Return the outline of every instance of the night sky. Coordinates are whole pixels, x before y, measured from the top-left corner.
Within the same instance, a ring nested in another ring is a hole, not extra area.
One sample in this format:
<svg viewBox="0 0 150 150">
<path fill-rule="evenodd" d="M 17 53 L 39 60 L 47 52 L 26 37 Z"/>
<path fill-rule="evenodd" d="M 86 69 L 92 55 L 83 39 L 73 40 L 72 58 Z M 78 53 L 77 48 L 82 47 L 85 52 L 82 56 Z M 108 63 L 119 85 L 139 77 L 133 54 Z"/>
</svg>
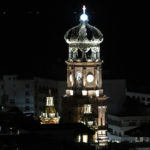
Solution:
<svg viewBox="0 0 150 150">
<path fill-rule="evenodd" d="M 33 1 L 31 2 L 24 1 L 6 2 L 0 4 L 0 75 L 11 73 L 23 75 L 37 75 L 42 76 L 51 74 L 52 67 L 56 71 L 54 63 L 62 70 L 66 71 L 65 60 L 67 59 L 68 51 L 68 46 L 65 42 L 64 37 L 65 32 L 70 28 L 78 24 L 79 24 L 79 17 L 82 12 L 82 5 L 85 4 L 87 8 L 87 13 L 89 17 L 89 24 L 93 25 L 100 29 L 104 36 L 104 40 L 101 46 L 101 55 L 104 62 L 103 70 L 107 72 L 113 73 L 132 80 L 136 79 L 138 81 L 146 83 L 149 79 L 150 74 L 149 71 L 149 64 L 150 57 L 148 53 L 150 49 L 149 42 L 149 35 L 148 31 L 149 27 L 148 23 L 150 18 L 148 4 L 143 1 L 140 2 L 128 0 L 95 0 L 87 1 L 83 0 L 77 1 L 78 0 L 62 1 L 53 1 L 45 2 L 41 0 L 40 2 Z"/>
</svg>

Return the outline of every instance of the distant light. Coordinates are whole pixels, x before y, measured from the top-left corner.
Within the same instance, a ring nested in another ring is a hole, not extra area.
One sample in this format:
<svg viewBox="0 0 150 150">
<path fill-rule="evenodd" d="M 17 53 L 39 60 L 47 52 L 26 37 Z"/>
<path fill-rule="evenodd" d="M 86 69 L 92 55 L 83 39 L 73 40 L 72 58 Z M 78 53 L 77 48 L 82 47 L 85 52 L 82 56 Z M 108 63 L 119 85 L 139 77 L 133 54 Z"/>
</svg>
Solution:
<svg viewBox="0 0 150 150">
<path fill-rule="evenodd" d="M 92 74 L 88 74 L 90 75 L 87 75 L 87 80 L 90 84 L 91 83 L 94 81 L 94 76 Z"/>
</svg>

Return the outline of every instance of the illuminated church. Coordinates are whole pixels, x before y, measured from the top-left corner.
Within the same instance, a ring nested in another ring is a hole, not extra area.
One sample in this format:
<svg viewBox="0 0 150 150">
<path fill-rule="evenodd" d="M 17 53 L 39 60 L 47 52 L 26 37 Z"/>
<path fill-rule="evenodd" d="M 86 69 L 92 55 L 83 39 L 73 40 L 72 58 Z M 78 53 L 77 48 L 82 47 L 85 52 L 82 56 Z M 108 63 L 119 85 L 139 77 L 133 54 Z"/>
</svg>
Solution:
<svg viewBox="0 0 150 150">
<path fill-rule="evenodd" d="M 80 24 L 72 28 L 67 31 L 64 37 L 66 42 L 69 46 L 69 51 L 68 60 L 66 61 L 67 67 L 67 87 L 65 96 L 63 98 L 63 104 L 62 102 L 63 108 L 62 121 L 65 123 L 73 122 L 76 123 L 82 123 L 86 125 L 95 131 L 95 135 L 92 138 L 93 143 L 98 143 L 98 145 L 105 146 L 108 142 L 106 123 L 106 111 L 107 107 L 106 104 L 106 100 L 109 98 L 103 94 L 102 81 L 102 64 L 103 62 L 100 57 L 100 44 L 103 40 L 103 35 L 99 29 L 93 26 L 88 23 L 88 17 L 85 12 L 85 6 L 83 6 L 83 13 L 80 17 Z M 81 138 L 79 136 L 79 141 Z"/>
<path fill-rule="evenodd" d="M 41 122 L 41 124 L 59 124 L 60 117 L 58 113 L 57 111 L 56 113 L 56 108 L 55 110 L 53 95 L 52 97 L 51 92 L 49 89 L 49 95 L 50 96 L 46 97 L 46 104 L 44 112 L 41 112 L 40 118 Z"/>
</svg>

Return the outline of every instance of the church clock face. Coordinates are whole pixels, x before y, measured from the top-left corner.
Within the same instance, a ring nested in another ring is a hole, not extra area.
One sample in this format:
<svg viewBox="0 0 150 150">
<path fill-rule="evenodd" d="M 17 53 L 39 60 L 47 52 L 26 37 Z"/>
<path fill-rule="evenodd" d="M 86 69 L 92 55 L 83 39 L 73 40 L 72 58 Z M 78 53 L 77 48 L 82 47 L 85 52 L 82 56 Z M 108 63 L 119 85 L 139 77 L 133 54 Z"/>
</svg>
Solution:
<svg viewBox="0 0 150 150">
<path fill-rule="evenodd" d="M 94 76 L 92 74 L 88 74 L 87 77 L 87 81 L 88 83 L 92 83 L 94 80 Z"/>
</svg>

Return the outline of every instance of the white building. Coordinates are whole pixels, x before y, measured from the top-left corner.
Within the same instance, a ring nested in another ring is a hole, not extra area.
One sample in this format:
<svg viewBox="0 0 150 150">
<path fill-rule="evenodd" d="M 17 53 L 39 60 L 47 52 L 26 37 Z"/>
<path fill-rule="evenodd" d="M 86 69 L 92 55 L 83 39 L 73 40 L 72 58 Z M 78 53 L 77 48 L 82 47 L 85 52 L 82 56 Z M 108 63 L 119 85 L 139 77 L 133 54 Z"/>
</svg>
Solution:
<svg viewBox="0 0 150 150">
<path fill-rule="evenodd" d="M 127 96 L 132 99 L 137 100 L 142 103 L 146 105 L 149 105 L 150 103 L 150 94 L 147 93 L 137 92 L 126 91 L 126 96 Z"/>
<path fill-rule="evenodd" d="M 137 142 L 137 138 L 136 137 L 132 137 L 128 135 L 126 135 L 126 132 L 141 126 L 141 125 L 145 123 L 149 123 L 150 121 L 150 116 L 135 116 L 123 115 L 119 114 L 121 115 L 108 115 L 108 126 L 109 130 L 108 135 L 110 141 L 119 143 L 120 142 L 128 141 L 129 142 Z"/>
<path fill-rule="evenodd" d="M 125 95 L 126 87 L 126 80 L 124 79 L 104 79 L 103 81 L 104 93 L 107 93 L 107 96 L 110 97 L 110 98 L 107 103 L 108 109 L 107 107 L 107 112 L 110 114 L 114 114 L 118 113 L 124 109 L 123 106 L 124 102 L 125 104 L 126 98 L 126 93 Z"/>
<path fill-rule="evenodd" d="M 22 112 L 27 113 L 34 113 L 37 115 L 39 115 L 45 105 L 45 101 L 48 94 L 49 89 L 51 89 L 54 96 L 54 99 L 56 103 L 55 106 L 61 116 L 62 109 L 61 106 L 62 96 L 64 95 L 66 87 L 66 82 L 64 81 L 59 81 L 43 78 L 36 77 L 27 79 L 28 78 L 20 78 L 19 76 L 15 75 L 4 75 L 0 81 L 0 105 L 6 106 L 9 107 L 17 106 Z M 103 86 L 107 95 L 111 98 L 108 102 L 108 106 L 111 106 L 108 110 L 109 113 L 115 113 L 119 112 L 122 108 L 121 106 L 123 102 L 124 104 L 125 98 L 126 80 L 116 79 L 112 79 L 110 80 L 103 80 Z"/>
<path fill-rule="evenodd" d="M 16 75 L 4 75 L 2 79 L 0 81 L 0 105 L 5 107 L 6 109 L 9 108 L 17 106 L 23 113 L 35 113 L 35 115 L 39 115 L 42 110 L 43 110 L 43 106 L 45 106 L 45 100 L 47 95 L 48 97 L 48 93 L 49 89 L 51 89 L 53 94 L 56 99 L 57 103 L 58 103 L 57 106 L 60 107 L 60 104 L 58 98 L 60 98 L 62 94 L 58 89 L 61 88 L 61 87 L 63 83 L 59 82 L 59 83 L 54 80 L 38 78 L 37 77 L 28 79 L 23 78 L 23 79 L 20 78 Z"/>
<path fill-rule="evenodd" d="M 6 75 L 4 76 L 3 77 L 1 81 L 0 79 L 0 102 L 4 107 L 8 108 L 16 106 L 23 112 L 26 113 L 34 113 L 34 92 L 35 94 L 34 80 L 19 80 L 17 77 L 17 75 Z"/>
</svg>

